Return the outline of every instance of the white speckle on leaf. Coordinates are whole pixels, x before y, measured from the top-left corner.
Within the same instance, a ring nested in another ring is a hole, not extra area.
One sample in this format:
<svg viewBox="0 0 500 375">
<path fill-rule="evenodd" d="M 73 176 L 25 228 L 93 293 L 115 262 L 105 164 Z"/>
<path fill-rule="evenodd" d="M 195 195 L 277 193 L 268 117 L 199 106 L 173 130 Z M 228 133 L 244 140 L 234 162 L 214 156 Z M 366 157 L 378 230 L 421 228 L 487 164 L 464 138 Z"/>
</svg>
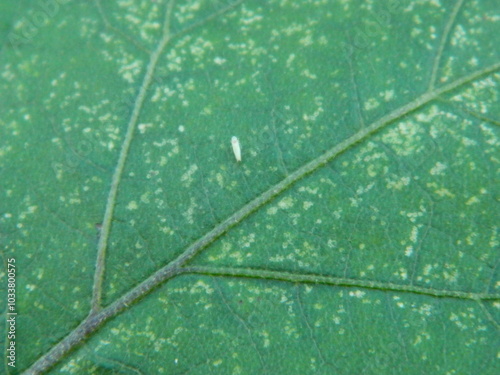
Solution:
<svg viewBox="0 0 500 375">
<path fill-rule="evenodd" d="M 191 287 L 190 292 L 192 294 L 198 294 L 202 292 L 204 292 L 209 295 L 213 293 L 214 291 L 214 289 L 212 287 L 202 280 L 199 280 Z"/>
<path fill-rule="evenodd" d="M 324 110 L 322 106 L 323 104 L 323 97 L 319 96 L 314 98 L 315 106 L 317 107 L 315 111 L 311 114 L 303 114 L 303 119 L 306 121 L 315 121 L 322 112 L 323 114 Z"/>
<path fill-rule="evenodd" d="M 304 210 L 308 210 L 310 208 L 314 205 L 314 203 L 309 201 L 305 201 L 307 202 L 303 202 L 303 206 Z"/>
<path fill-rule="evenodd" d="M 306 192 L 310 194 L 315 195 L 318 193 L 318 188 L 314 188 L 307 186 L 302 186 L 299 188 L 299 192 Z"/>
<path fill-rule="evenodd" d="M 413 225 L 410 237 L 410 241 L 414 243 L 418 242 L 417 241 L 418 233 L 418 227 Z"/>
<path fill-rule="evenodd" d="M 368 111 L 369 110 L 371 110 L 377 108 L 380 104 L 376 99 L 372 98 L 370 99 L 368 99 L 364 104 L 364 109 Z"/>
<path fill-rule="evenodd" d="M 444 171 L 447 167 L 444 163 L 438 162 L 433 166 L 435 167 L 431 168 L 430 173 L 432 175 L 444 175 Z"/>
<path fill-rule="evenodd" d="M 312 45 L 313 43 L 313 39 L 311 35 L 309 34 L 299 40 L 299 42 L 301 45 L 306 47 Z"/>
<path fill-rule="evenodd" d="M 466 203 L 467 207 L 468 206 L 479 203 L 480 201 L 477 196 L 472 196 L 474 197 L 469 198 Z"/>
<path fill-rule="evenodd" d="M 141 62 L 137 60 L 131 62 L 126 65 L 121 65 L 120 69 L 119 69 L 118 73 L 122 75 L 123 79 L 129 83 L 134 83 L 135 81 L 135 77 L 137 77 L 141 72 Z M 124 63 L 124 61 L 121 62 Z"/>
<path fill-rule="evenodd" d="M 160 141 L 153 141 L 153 145 L 156 147 L 162 147 L 166 145 L 167 144 L 167 140 L 164 138 Z"/>
<path fill-rule="evenodd" d="M 444 265 L 444 269 L 445 269 L 442 274 L 444 279 L 445 280 L 449 282 L 456 282 L 458 279 L 458 271 L 456 265 L 445 263 Z"/>
<path fill-rule="evenodd" d="M 193 177 L 194 173 L 198 170 L 198 166 L 196 164 L 192 164 L 186 172 L 182 175 L 181 180 L 182 181 L 184 186 L 187 187 L 191 186 L 194 180 Z"/>
<path fill-rule="evenodd" d="M 219 57 L 215 57 L 214 59 L 214 63 L 218 65 L 223 65 L 227 60 L 223 58 Z"/>
<path fill-rule="evenodd" d="M 408 186 L 410 182 L 410 178 L 405 176 L 398 178 L 400 179 L 395 179 L 391 175 L 391 177 L 386 179 L 387 183 L 386 184 L 386 188 L 392 190 L 397 190 L 399 191 L 403 189 L 403 187 Z"/>
<path fill-rule="evenodd" d="M 263 347 L 266 348 L 270 347 L 270 342 L 271 342 L 269 338 L 270 336 L 268 332 L 267 331 L 263 331 L 259 333 L 263 338 Z"/>
<path fill-rule="evenodd" d="M 463 25 L 459 24 L 454 28 L 455 33 L 452 36 L 451 41 L 451 45 L 455 46 L 457 45 L 461 46 L 465 46 L 468 44 L 467 35 Z"/>
<path fill-rule="evenodd" d="M 26 290 L 30 291 L 30 292 L 36 289 L 37 287 L 36 285 L 32 284 L 27 284 L 26 286 Z"/>
<path fill-rule="evenodd" d="M 406 280 L 407 280 L 408 276 L 407 270 L 403 268 L 401 268 L 392 275 L 397 276 L 399 276 L 401 279 Z"/>
<path fill-rule="evenodd" d="M 349 292 L 349 296 L 353 297 L 360 298 L 364 297 L 366 293 L 364 291 L 360 290 L 354 290 L 356 291 L 351 291 Z"/>
<path fill-rule="evenodd" d="M 301 72 L 301 75 L 307 78 L 315 80 L 316 78 L 317 80 L 317 75 L 312 73 L 311 73 L 309 69 L 306 69 Z"/>
<path fill-rule="evenodd" d="M 383 96 L 385 101 L 387 102 L 393 99 L 394 97 L 394 90 L 387 90 L 383 92 Z"/>
<path fill-rule="evenodd" d="M 191 198 L 190 203 L 190 205 L 186 211 L 182 213 L 182 216 L 187 220 L 190 225 L 194 224 L 194 220 L 193 216 L 195 212 L 198 207 L 194 198 Z"/>
<path fill-rule="evenodd" d="M 275 215 L 278 211 L 278 207 L 274 206 L 269 208 L 268 208 L 266 212 L 267 212 L 268 215 Z"/>
<path fill-rule="evenodd" d="M 287 197 L 285 198 L 284 198 L 278 203 L 278 207 L 281 209 L 287 209 L 293 207 L 294 203 L 294 201 L 292 197 Z"/>
<path fill-rule="evenodd" d="M 138 209 L 138 205 L 136 201 L 130 201 L 127 206 L 127 210 L 134 210 Z"/>
<path fill-rule="evenodd" d="M 146 203 L 146 204 L 150 203 L 150 201 L 149 197 L 150 193 L 149 192 L 145 192 L 147 193 L 142 194 L 140 199 L 142 203 Z"/>
<path fill-rule="evenodd" d="M 217 182 L 219 186 L 219 187 L 223 188 L 225 184 L 224 177 L 221 173 L 217 173 L 215 177 Z"/>
<path fill-rule="evenodd" d="M 291 54 L 290 54 L 286 62 L 286 64 L 287 68 L 290 68 L 292 64 L 296 57 L 297 56 L 293 53 Z"/>
</svg>

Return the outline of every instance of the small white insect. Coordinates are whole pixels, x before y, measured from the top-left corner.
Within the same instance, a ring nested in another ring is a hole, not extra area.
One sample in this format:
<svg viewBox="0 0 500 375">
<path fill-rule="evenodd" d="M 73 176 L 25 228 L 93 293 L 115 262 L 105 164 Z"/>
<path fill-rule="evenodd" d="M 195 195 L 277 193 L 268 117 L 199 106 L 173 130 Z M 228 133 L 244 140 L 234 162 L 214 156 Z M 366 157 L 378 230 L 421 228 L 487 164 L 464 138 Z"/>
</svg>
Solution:
<svg viewBox="0 0 500 375">
<path fill-rule="evenodd" d="M 231 139 L 231 141 L 233 152 L 237 162 L 241 162 L 241 149 L 239 141 L 237 137 L 235 136 L 234 135 Z"/>
</svg>

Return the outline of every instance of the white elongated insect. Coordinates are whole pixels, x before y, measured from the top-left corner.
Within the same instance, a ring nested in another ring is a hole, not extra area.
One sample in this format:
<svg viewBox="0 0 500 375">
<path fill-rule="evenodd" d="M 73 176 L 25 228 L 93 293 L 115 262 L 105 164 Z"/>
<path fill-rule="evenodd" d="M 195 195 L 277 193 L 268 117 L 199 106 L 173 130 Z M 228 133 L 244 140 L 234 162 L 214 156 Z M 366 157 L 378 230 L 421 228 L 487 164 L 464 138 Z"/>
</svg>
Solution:
<svg viewBox="0 0 500 375">
<path fill-rule="evenodd" d="M 237 162 L 241 162 L 241 149 L 239 141 L 237 137 L 235 136 L 234 135 L 231 139 L 231 141 L 233 152 Z"/>
</svg>

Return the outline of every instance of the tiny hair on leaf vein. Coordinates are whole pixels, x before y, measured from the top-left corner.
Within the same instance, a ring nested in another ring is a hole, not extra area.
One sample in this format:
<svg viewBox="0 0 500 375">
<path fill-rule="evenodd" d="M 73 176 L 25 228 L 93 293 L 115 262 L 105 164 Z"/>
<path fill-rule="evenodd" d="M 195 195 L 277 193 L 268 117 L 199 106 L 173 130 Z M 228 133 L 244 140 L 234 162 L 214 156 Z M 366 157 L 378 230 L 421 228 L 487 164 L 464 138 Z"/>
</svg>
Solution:
<svg viewBox="0 0 500 375">
<path fill-rule="evenodd" d="M 232 148 L 233 152 L 237 162 L 241 162 L 241 148 L 239 140 L 236 136 L 232 136 L 231 140 Z"/>
</svg>

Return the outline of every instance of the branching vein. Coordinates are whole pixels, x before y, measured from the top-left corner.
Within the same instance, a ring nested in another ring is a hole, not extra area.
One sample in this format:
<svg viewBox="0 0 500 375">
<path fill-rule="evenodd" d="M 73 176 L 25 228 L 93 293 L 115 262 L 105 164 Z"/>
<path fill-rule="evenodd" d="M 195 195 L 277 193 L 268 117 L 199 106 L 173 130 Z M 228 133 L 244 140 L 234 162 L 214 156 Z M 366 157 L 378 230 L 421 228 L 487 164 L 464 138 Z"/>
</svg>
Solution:
<svg viewBox="0 0 500 375">
<path fill-rule="evenodd" d="M 392 122 L 409 114 L 441 96 L 454 90 L 461 86 L 500 69 L 500 62 L 436 89 L 427 92 L 405 105 L 381 118 L 332 148 L 322 155 L 301 167 L 280 182 L 263 193 L 191 245 L 174 260 L 153 274 L 107 307 L 100 310 L 95 310 L 73 331 L 33 364 L 24 374 L 29 375 L 39 374 L 54 365 L 68 352 L 94 332 L 108 320 L 126 309 L 164 282 L 180 274 L 197 271 L 201 272 L 202 268 L 187 267 L 183 268 L 185 264 L 221 235 L 295 183 L 330 161 L 336 156 Z M 328 284 L 363 287 L 374 289 L 391 290 L 432 295 L 438 297 L 452 297 L 479 301 L 483 299 L 498 299 L 500 296 L 482 293 L 470 293 L 457 291 L 429 290 L 424 288 L 341 278 L 333 278 L 322 276 L 314 276 L 287 274 L 285 281 L 304 282 L 320 282 Z M 258 274 L 251 270 L 247 269 L 248 277 L 261 277 L 266 274 L 268 278 L 278 277 L 271 271 L 259 270 Z M 215 269 L 211 269 L 210 273 L 215 274 Z M 115 190 L 113 201 L 117 195 Z M 227 267 L 224 272 L 228 273 Z"/>
<path fill-rule="evenodd" d="M 141 110 L 145 102 L 147 91 L 153 80 L 154 71 L 160 57 L 168 43 L 176 35 L 171 35 L 169 23 L 172 15 L 173 1 L 168 6 L 162 38 L 150 58 L 143 81 L 136 99 L 113 177 L 107 201 L 101 234 L 99 240 L 91 312 L 85 320 L 47 353 L 39 358 L 25 373 L 30 375 L 42 373 L 59 361 L 67 353 L 93 333 L 108 320 L 126 309 L 164 282 L 180 274 L 193 273 L 280 280 L 293 282 L 318 283 L 424 294 L 437 297 L 445 297 L 466 299 L 478 301 L 492 299 L 499 299 L 500 295 L 442 290 L 372 281 L 358 280 L 319 275 L 307 275 L 263 270 L 245 269 L 197 267 L 184 267 L 188 262 L 219 237 L 297 182 L 332 160 L 338 155 L 388 125 L 461 86 L 500 69 L 500 62 L 438 88 L 432 88 L 414 100 L 365 127 L 352 136 L 336 145 L 322 155 L 299 168 L 280 182 L 261 194 L 192 244 L 175 259 L 157 271 L 107 307 L 101 309 L 103 276 L 105 267 L 105 256 L 118 189 Z M 197 24 L 188 27 L 187 31 L 218 16 L 241 2 L 237 1 Z M 439 53 L 434 66 L 439 66 Z M 459 5 L 454 12 L 458 13 Z"/>
<path fill-rule="evenodd" d="M 446 25 L 439 45 L 437 53 L 435 57 L 428 89 L 429 90 L 433 90 L 436 83 L 438 71 L 440 64 L 443 52 L 446 45 L 452 28 L 455 22 L 457 16 L 465 1 L 466 0 L 458 0 Z"/>
<path fill-rule="evenodd" d="M 151 54 L 149 63 L 141 86 L 133 108 L 132 114 L 127 127 L 127 131 L 122 145 L 117 163 L 112 179 L 111 185 L 106 204 L 105 212 L 98 244 L 96 267 L 94 278 L 92 302 L 91 315 L 101 309 L 102 293 L 102 289 L 105 267 L 105 260 L 106 250 L 111 228 L 113 214 L 119 186 L 124 169 L 126 161 L 133 138 L 135 129 L 146 97 L 147 91 L 152 82 L 155 69 L 159 59 L 170 39 L 170 21 L 172 14 L 174 1 L 169 1 L 167 8 L 163 35 L 155 51 Z"/>
<path fill-rule="evenodd" d="M 439 289 L 377 281 L 347 278 L 342 278 L 323 275 L 296 273 L 281 271 L 272 271 L 260 269 L 246 268 L 216 267 L 193 266 L 184 268 L 182 273 L 193 274 L 199 274 L 217 276 L 228 276 L 242 278 L 248 278 L 274 280 L 295 283 L 306 283 L 319 284 L 368 289 L 419 294 L 443 298 L 443 297 L 459 299 L 464 299 L 476 301 L 487 300 L 500 300 L 500 294 L 490 293 L 478 293 Z"/>
</svg>

